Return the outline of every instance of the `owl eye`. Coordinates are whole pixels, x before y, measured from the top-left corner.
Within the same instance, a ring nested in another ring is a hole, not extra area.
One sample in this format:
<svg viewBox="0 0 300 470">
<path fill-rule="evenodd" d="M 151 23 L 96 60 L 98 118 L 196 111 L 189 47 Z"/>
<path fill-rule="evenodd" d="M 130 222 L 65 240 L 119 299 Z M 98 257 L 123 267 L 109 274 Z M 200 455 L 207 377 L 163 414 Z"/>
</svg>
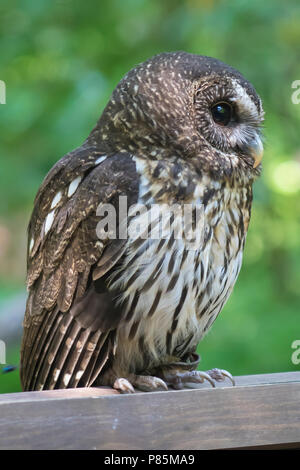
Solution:
<svg viewBox="0 0 300 470">
<path fill-rule="evenodd" d="M 228 103 L 224 102 L 221 102 L 217 103 L 211 107 L 211 113 L 214 121 L 218 124 L 223 126 L 227 126 L 232 119 L 233 115 L 233 110 L 232 106 Z"/>
</svg>

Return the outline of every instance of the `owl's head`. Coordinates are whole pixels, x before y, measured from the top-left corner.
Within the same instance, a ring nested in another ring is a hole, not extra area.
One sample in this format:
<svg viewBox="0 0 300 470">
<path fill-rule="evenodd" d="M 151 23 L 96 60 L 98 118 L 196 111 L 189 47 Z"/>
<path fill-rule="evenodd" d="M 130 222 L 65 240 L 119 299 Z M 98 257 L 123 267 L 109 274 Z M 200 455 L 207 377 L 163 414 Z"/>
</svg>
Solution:
<svg viewBox="0 0 300 470">
<path fill-rule="evenodd" d="M 262 103 L 253 86 L 238 71 L 214 58 L 180 52 L 160 54 L 139 65 L 125 75 L 117 86 L 92 135 L 106 147 L 132 152 L 137 150 L 150 158 L 165 158 L 175 156 L 200 167 L 216 173 L 233 172 L 234 168 L 245 169 L 250 173 L 258 174 L 257 168 L 262 158 L 263 148 L 261 138 L 261 128 L 263 117 Z"/>
</svg>

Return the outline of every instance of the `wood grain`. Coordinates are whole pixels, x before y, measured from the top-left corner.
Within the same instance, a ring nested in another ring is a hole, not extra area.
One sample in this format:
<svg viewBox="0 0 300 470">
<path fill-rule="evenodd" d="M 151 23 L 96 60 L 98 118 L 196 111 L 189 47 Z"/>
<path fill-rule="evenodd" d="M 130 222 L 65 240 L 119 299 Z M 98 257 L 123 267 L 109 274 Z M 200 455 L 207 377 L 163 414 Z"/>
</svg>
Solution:
<svg viewBox="0 0 300 470">
<path fill-rule="evenodd" d="M 154 449 L 182 449 L 186 450 L 252 447 L 259 446 L 300 447 L 300 373 L 283 373 L 257 376 L 237 377 L 237 387 L 219 386 L 215 389 L 204 387 L 189 390 L 121 395 L 104 387 L 100 389 L 96 388 L 8 394 L 0 396 L 0 449 L 104 449 L 108 450 L 137 449 L 149 450 Z"/>
</svg>

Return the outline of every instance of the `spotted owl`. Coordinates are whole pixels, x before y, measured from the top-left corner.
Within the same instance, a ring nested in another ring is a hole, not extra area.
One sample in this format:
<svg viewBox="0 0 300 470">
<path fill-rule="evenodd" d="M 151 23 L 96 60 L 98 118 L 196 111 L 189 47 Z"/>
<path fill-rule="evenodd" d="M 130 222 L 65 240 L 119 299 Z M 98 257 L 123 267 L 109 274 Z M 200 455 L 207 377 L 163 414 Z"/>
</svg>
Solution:
<svg viewBox="0 0 300 470">
<path fill-rule="evenodd" d="M 24 390 L 36 390 L 106 385 L 125 393 L 183 387 L 186 383 L 208 381 L 214 386 L 216 382 L 232 375 L 221 369 L 198 371 L 197 345 L 212 325 L 231 293 L 240 270 L 250 216 L 253 183 L 260 173 L 263 148 L 261 133 L 263 117 L 262 103 L 254 88 L 238 71 L 214 58 L 180 52 L 159 54 L 129 71 L 116 87 L 98 122 L 84 143 L 58 161 L 45 178 L 37 194 L 29 226 L 28 247 L 28 294 L 21 351 L 21 382 Z M 101 234 L 97 229 L 108 215 L 108 207 L 115 216 L 111 229 L 102 224 Z M 191 207 L 189 231 L 175 229 L 185 225 L 187 219 L 184 212 L 185 207 Z M 125 201 L 127 209 L 121 211 Z"/>
</svg>

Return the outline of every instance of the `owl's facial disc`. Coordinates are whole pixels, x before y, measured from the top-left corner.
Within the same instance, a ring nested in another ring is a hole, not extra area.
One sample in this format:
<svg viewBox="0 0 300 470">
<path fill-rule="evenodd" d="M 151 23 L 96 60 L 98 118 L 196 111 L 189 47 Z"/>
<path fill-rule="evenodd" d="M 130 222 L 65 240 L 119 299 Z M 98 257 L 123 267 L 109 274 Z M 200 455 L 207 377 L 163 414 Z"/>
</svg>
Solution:
<svg viewBox="0 0 300 470">
<path fill-rule="evenodd" d="M 214 77 L 214 79 L 207 80 L 197 88 L 195 98 L 196 120 L 198 132 L 215 148 L 228 158 L 235 157 L 241 158 L 247 162 L 247 164 L 256 168 L 262 160 L 263 152 L 263 147 L 261 139 L 261 123 L 263 119 L 263 114 L 261 104 L 258 97 L 254 100 L 252 96 L 248 93 L 246 88 L 241 85 L 237 79 L 230 77 Z"/>
</svg>

